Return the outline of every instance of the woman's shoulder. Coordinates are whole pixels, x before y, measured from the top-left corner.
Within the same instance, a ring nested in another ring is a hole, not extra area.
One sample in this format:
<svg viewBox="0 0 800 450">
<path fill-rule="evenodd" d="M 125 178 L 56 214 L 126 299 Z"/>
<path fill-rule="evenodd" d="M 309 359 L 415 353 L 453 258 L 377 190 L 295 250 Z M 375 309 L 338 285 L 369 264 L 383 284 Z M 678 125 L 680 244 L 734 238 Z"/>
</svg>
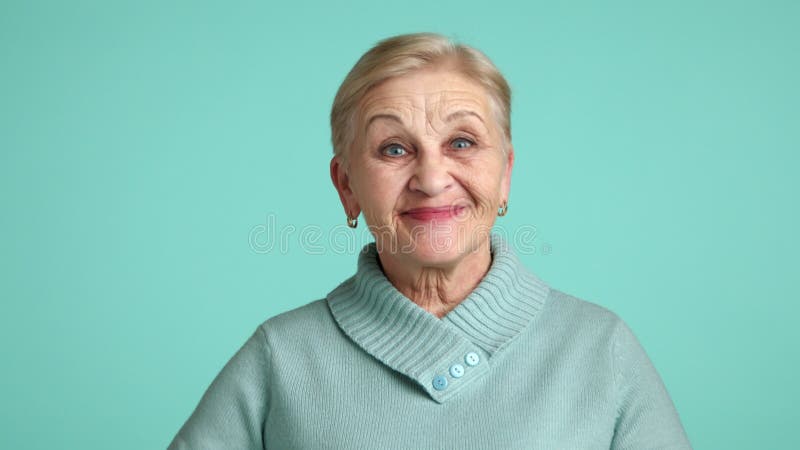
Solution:
<svg viewBox="0 0 800 450">
<path fill-rule="evenodd" d="M 335 324 L 325 299 L 318 299 L 275 315 L 262 322 L 259 327 L 268 339 L 292 339 L 301 338 L 306 341 L 310 338 L 323 336 L 335 331 Z"/>
<path fill-rule="evenodd" d="M 262 324 L 272 327 L 287 326 L 296 323 L 302 323 L 306 324 L 310 321 L 318 321 L 325 318 L 328 309 L 324 299 L 315 300 L 279 313 L 266 319 Z"/>
<path fill-rule="evenodd" d="M 566 331 L 572 336 L 595 340 L 603 337 L 611 338 L 622 330 L 627 329 L 627 324 L 617 313 L 608 307 L 563 291 L 550 287 L 548 299 L 542 318 L 546 325 L 555 331 Z"/>
<path fill-rule="evenodd" d="M 548 302 L 549 306 L 554 309 L 560 314 L 569 315 L 569 316 L 582 321 L 589 320 L 595 322 L 606 322 L 613 323 L 623 320 L 614 311 L 598 303 L 576 296 L 550 286 Z"/>
<path fill-rule="evenodd" d="M 646 353 L 642 347 L 636 334 L 625 319 L 609 308 L 564 292 L 551 288 L 544 319 L 542 327 L 557 335 L 567 344 L 589 347 L 596 349 L 605 348 L 610 349 L 616 358 L 624 358 L 630 361 L 636 361 L 643 362 L 647 360 Z"/>
</svg>

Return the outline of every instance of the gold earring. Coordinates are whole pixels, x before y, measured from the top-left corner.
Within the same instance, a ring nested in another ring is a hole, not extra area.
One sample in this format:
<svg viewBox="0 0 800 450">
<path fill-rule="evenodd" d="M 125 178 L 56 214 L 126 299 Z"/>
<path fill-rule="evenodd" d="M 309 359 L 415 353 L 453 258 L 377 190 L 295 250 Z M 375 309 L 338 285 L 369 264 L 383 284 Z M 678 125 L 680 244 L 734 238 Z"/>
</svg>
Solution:
<svg viewBox="0 0 800 450">
<path fill-rule="evenodd" d="M 356 228 L 358 223 L 358 220 L 357 215 L 355 218 L 351 218 L 348 213 L 347 218 L 347 225 L 351 228 Z"/>
<path fill-rule="evenodd" d="M 497 216 L 505 216 L 508 210 L 508 203 L 507 201 L 503 201 L 503 202 L 498 210 Z"/>
</svg>

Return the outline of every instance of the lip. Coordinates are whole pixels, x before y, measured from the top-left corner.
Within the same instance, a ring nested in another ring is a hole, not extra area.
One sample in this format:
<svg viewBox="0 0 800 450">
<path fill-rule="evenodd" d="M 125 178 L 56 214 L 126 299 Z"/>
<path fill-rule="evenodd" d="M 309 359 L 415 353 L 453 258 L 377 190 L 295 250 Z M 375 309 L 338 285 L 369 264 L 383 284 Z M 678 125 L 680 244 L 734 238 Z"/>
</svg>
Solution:
<svg viewBox="0 0 800 450">
<path fill-rule="evenodd" d="M 465 205 L 447 205 L 449 206 L 428 207 L 412 208 L 402 213 L 402 215 L 420 221 L 443 220 L 451 219 L 459 215 L 466 207 Z"/>
</svg>

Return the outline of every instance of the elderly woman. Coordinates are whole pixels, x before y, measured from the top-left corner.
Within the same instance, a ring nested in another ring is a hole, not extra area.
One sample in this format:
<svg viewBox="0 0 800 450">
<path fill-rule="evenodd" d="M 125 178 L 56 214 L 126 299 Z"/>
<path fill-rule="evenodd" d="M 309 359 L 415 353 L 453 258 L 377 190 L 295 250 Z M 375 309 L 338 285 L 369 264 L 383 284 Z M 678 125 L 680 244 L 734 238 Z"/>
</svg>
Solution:
<svg viewBox="0 0 800 450">
<path fill-rule="evenodd" d="M 356 227 L 361 213 L 375 240 L 359 253 L 356 273 L 323 298 L 265 321 L 220 372 L 170 446 L 175 449 L 348 449 L 596 449 L 691 448 L 676 411 L 661 379 L 631 330 L 611 311 L 553 289 L 525 268 L 501 236 L 489 232 L 497 216 L 506 215 L 514 156 L 510 127 L 510 90 L 506 80 L 483 53 L 434 33 L 401 35 L 381 41 L 359 59 L 342 84 L 334 100 L 331 117 L 334 156 L 329 169 L 351 227 Z"/>
</svg>

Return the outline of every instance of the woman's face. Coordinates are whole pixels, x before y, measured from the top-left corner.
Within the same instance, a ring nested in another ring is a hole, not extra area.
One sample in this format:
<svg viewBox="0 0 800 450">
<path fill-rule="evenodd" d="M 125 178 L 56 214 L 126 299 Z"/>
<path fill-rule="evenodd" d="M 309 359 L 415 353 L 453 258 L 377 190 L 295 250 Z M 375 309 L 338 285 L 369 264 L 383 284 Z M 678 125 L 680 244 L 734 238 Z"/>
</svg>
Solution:
<svg viewBox="0 0 800 450">
<path fill-rule="evenodd" d="M 359 105 L 355 143 L 347 156 L 346 168 L 337 157 L 331 163 L 331 174 L 346 210 L 352 217 L 362 212 L 381 252 L 427 266 L 444 266 L 453 264 L 485 243 L 501 202 L 508 198 L 513 157 L 513 147 L 503 152 L 503 132 L 496 122 L 488 95 L 483 87 L 455 71 L 442 68 L 417 70 L 404 76 L 387 80 L 370 90 Z"/>
</svg>

